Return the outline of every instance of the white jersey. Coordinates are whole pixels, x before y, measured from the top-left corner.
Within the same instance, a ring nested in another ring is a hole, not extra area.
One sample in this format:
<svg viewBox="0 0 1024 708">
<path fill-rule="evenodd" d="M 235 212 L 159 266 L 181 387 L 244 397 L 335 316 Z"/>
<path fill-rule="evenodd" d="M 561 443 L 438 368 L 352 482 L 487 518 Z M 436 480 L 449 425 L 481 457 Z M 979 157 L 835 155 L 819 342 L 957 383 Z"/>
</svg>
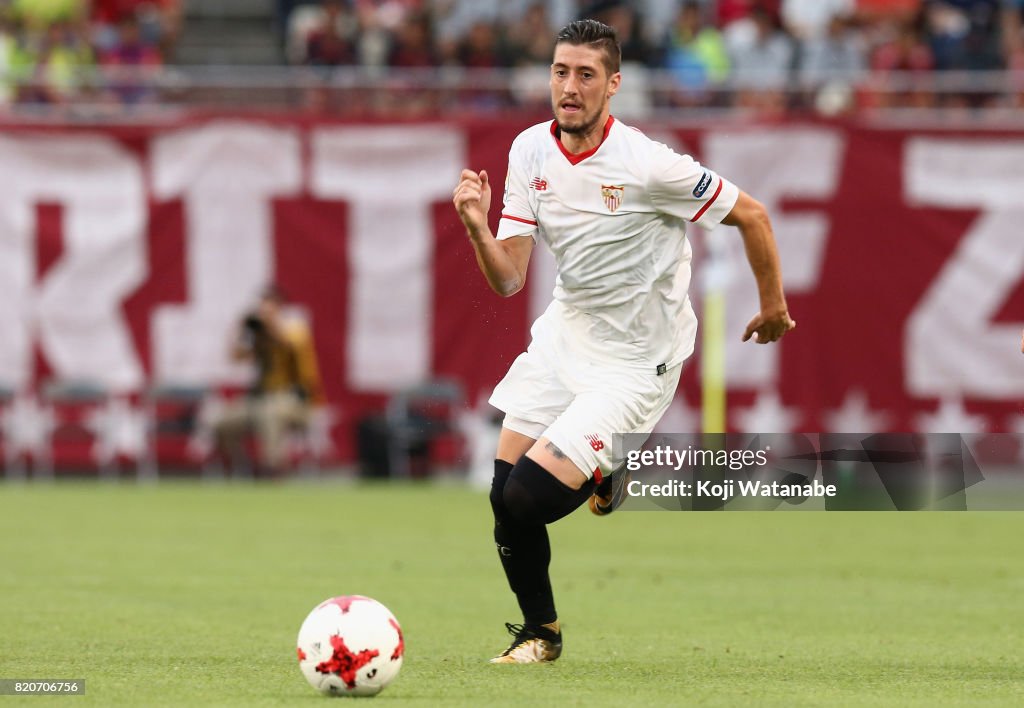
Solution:
<svg viewBox="0 0 1024 708">
<path fill-rule="evenodd" d="M 687 294 L 690 281 L 691 250 L 685 234 L 687 221 L 709 229 L 720 223 L 736 204 L 739 188 L 686 156 L 609 117 L 600 146 L 573 156 L 557 138 L 555 121 L 535 125 L 521 133 L 512 143 L 498 240 L 525 235 L 542 238 L 554 253 L 559 271 L 553 295 L 560 306 L 553 310 L 578 352 L 584 358 L 659 371 L 685 360 L 694 350 L 697 322 Z"/>
</svg>

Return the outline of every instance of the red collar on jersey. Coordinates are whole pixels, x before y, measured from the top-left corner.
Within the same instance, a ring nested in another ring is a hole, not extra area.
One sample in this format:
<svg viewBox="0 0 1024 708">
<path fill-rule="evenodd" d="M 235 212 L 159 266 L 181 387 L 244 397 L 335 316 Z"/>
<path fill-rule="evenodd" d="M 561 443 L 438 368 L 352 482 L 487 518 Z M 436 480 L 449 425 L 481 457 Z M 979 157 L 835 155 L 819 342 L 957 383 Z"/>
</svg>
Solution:
<svg viewBox="0 0 1024 708">
<path fill-rule="evenodd" d="M 552 121 L 550 130 L 553 137 L 561 152 L 572 165 L 575 165 L 596 153 L 608 136 L 615 119 L 610 114 L 604 126 L 604 131 L 600 143 L 596 146 L 586 151 L 576 154 L 569 152 L 560 139 L 560 132 L 558 128 L 557 119 Z"/>
</svg>

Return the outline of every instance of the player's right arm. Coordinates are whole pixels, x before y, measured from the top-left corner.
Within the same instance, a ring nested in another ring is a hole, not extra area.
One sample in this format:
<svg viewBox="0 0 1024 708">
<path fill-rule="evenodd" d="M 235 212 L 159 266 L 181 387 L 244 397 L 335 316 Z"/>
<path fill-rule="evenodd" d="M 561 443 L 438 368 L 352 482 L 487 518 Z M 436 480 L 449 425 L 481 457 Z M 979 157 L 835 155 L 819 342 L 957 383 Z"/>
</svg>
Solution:
<svg viewBox="0 0 1024 708">
<path fill-rule="evenodd" d="M 519 292 L 525 286 L 527 269 L 534 242 L 533 238 L 525 236 L 496 240 L 488 225 L 488 215 L 491 199 L 491 188 L 486 170 L 478 173 L 465 169 L 454 191 L 453 202 L 475 251 L 479 267 L 491 288 L 499 295 L 507 297 Z"/>
</svg>

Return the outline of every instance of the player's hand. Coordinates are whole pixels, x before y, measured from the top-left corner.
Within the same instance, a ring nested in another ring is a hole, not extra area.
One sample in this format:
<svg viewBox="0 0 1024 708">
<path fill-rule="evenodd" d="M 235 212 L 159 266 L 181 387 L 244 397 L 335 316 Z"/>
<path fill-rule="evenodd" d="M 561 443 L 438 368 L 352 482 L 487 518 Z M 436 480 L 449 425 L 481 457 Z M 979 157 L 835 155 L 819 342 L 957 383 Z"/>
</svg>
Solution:
<svg viewBox="0 0 1024 708">
<path fill-rule="evenodd" d="M 765 344 L 779 340 L 785 334 L 796 327 L 796 322 L 789 317 L 788 311 L 784 308 L 776 311 L 762 311 L 749 322 L 743 336 L 743 341 L 746 342 L 756 335 L 755 341 L 760 344 Z"/>
<path fill-rule="evenodd" d="M 477 234 L 487 230 L 487 218 L 491 201 L 491 189 L 486 171 L 481 171 L 479 174 L 465 168 L 461 174 L 460 182 L 453 192 L 453 202 L 462 222 L 471 234 Z"/>
</svg>

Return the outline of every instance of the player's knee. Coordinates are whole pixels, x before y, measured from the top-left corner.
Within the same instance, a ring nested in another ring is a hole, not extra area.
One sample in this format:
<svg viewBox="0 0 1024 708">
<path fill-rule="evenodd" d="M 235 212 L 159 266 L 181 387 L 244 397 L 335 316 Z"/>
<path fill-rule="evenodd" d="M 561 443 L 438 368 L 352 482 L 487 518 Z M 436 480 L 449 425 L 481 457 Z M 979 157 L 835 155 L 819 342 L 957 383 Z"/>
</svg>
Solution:
<svg viewBox="0 0 1024 708">
<path fill-rule="evenodd" d="M 504 460 L 496 459 L 494 462 L 494 473 L 489 497 L 490 503 L 496 519 L 500 519 L 507 515 L 503 497 L 505 487 L 510 474 L 513 468 L 513 464 Z"/>
<path fill-rule="evenodd" d="M 536 525 L 545 523 L 539 510 L 534 496 L 529 488 L 519 480 L 510 480 L 503 489 L 502 503 L 509 517 L 522 524 Z"/>
<path fill-rule="evenodd" d="M 510 516 L 522 524 L 539 525 L 551 523 L 565 516 L 584 502 L 592 490 L 592 484 L 586 484 L 579 490 L 574 490 L 565 485 L 538 463 L 524 455 L 513 468 L 503 490 L 503 500 L 504 506 Z"/>
</svg>

